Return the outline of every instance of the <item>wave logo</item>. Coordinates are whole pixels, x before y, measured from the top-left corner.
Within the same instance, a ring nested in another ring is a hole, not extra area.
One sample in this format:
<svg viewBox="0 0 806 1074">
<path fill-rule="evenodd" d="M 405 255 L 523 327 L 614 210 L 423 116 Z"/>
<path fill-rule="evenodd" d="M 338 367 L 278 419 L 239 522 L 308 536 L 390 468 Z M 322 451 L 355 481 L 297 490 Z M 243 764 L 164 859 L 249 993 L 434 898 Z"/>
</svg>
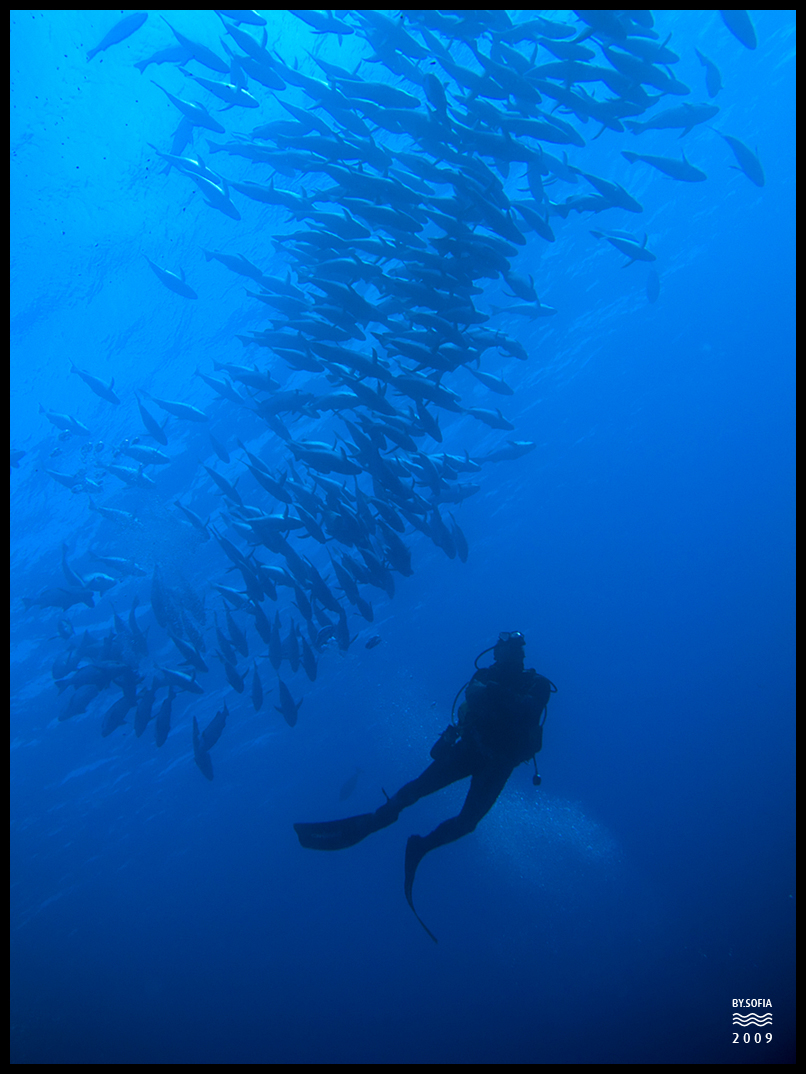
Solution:
<svg viewBox="0 0 806 1074">
<path fill-rule="evenodd" d="M 745 1027 L 752 1026 L 760 1027 L 764 1026 L 768 1026 L 772 1024 L 772 1013 L 770 1012 L 763 1014 L 749 1013 L 744 1015 L 735 1011 L 732 1020 L 734 1025 Z"/>
</svg>

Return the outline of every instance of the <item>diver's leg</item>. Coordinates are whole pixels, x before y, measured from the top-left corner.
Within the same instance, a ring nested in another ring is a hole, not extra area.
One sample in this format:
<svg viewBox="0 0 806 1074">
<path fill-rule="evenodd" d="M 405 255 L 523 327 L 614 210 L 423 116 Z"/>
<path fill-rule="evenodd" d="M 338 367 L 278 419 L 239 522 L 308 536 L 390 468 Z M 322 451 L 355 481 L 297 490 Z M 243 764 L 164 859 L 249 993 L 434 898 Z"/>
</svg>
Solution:
<svg viewBox="0 0 806 1074">
<path fill-rule="evenodd" d="M 445 821 L 426 837 L 412 836 L 407 843 L 405 859 L 405 879 L 404 888 L 407 900 L 413 910 L 412 889 L 416 869 L 422 859 L 430 850 L 458 839 L 474 830 L 478 823 L 491 808 L 504 787 L 512 771 L 512 766 L 486 766 L 473 775 L 469 790 L 461 811 L 457 816 Z"/>
<path fill-rule="evenodd" d="M 389 817 L 388 823 L 393 823 L 403 809 L 413 804 L 423 797 L 442 789 L 454 782 L 472 775 L 478 766 L 478 758 L 467 747 L 460 743 L 454 746 L 438 760 L 430 764 L 420 776 L 406 784 L 382 806 L 377 810 L 375 815 Z"/>
<path fill-rule="evenodd" d="M 369 835 L 396 822 L 402 809 L 423 797 L 473 773 L 473 759 L 467 750 L 455 747 L 438 762 L 434 762 L 416 779 L 407 784 L 375 812 L 338 820 L 316 823 L 296 823 L 294 827 L 301 845 L 309 849 L 332 850 L 343 849 L 355 845 Z"/>
</svg>

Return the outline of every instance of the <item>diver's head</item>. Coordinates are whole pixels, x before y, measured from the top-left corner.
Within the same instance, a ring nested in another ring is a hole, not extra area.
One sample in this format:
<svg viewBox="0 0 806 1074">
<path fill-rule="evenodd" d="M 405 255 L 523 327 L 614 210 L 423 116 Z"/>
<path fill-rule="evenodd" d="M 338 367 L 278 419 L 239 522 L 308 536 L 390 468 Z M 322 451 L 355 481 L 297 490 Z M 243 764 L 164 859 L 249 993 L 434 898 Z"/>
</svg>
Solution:
<svg viewBox="0 0 806 1074">
<path fill-rule="evenodd" d="M 525 636 L 520 632 L 500 632 L 498 641 L 493 648 L 495 663 L 502 667 L 514 670 L 523 670 L 525 654 Z"/>
</svg>

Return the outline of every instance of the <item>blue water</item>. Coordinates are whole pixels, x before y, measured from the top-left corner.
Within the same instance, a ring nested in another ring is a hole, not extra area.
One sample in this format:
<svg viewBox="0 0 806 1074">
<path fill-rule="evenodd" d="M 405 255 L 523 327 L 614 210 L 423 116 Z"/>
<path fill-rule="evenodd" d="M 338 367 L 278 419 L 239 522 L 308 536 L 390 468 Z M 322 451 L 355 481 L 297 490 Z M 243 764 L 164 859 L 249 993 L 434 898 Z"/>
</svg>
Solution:
<svg viewBox="0 0 806 1074">
<path fill-rule="evenodd" d="M 201 247 L 243 254 L 269 272 L 286 274 L 270 236 L 288 229 L 286 212 L 239 198 L 240 223 L 206 206 L 187 176 L 162 174 L 149 142 L 167 152 L 178 115 L 150 79 L 198 101 L 171 64 L 140 73 L 131 65 L 173 42 L 156 11 L 134 36 L 85 62 L 120 12 L 26 11 L 11 15 L 11 444 L 27 453 L 11 474 L 11 849 L 12 1061 L 19 1063 L 782 1063 L 794 1060 L 794 75 L 794 13 L 752 12 L 759 48 L 744 49 L 712 11 L 656 12 L 656 30 L 682 55 L 674 73 L 707 101 L 695 45 L 719 65 L 724 83 L 715 126 L 757 150 L 767 177 L 763 190 L 750 183 L 712 129 L 604 135 L 568 152 L 572 162 L 629 188 L 645 211 L 552 219 L 556 244 L 531 235 L 517 262 L 556 317 L 501 325 L 529 349 L 528 363 L 502 357 L 485 367 L 513 384 L 513 398 L 493 397 L 461 368 L 448 381 L 466 405 L 500 406 L 518 430 L 505 434 L 442 410 L 445 450 L 483 455 L 511 436 L 538 445 L 522 459 L 484 466 L 480 491 L 453 510 L 471 546 L 466 564 L 413 533 L 413 577 L 397 577 L 394 600 L 372 589 L 375 623 L 350 615 L 350 651 L 326 644 L 315 683 L 282 669 L 301 711 L 293 729 L 275 711 L 277 681 L 264 659 L 267 701 L 260 712 L 230 688 L 215 658 L 201 697 L 180 692 L 164 747 L 124 726 L 105 739 L 98 730 L 111 693 L 63 723 L 50 666 L 66 646 L 55 630 L 60 617 L 102 636 L 137 594 L 156 660 L 179 663 L 148 607 L 154 562 L 220 607 L 209 584 L 237 585 L 216 542 L 199 543 L 171 506 L 177 497 L 206 518 L 223 504 L 197 459 L 234 478 L 242 471 L 234 438 L 284 457 L 265 424 L 221 401 L 193 372 L 217 361 L 267 363 L 268 351 L 244 351 L 233 335 L 266 323 L 240 278 L 202 256 Z M 458 784 L 406 811 L 395 826 L 340 854 L 316 854 L 297 845 L 291 823 L 367 812 L 421 770 L 477 655 L 505 628 L 527 634 L 527 663 L 554 681 L 537 789 L 522 766 L 475 833 L 426 857 L 417 875 L 416 907 L 440 941 L 435 947 L 410 913 L 402 892 L 404 842 L 459 811 L 466 786 Z M 43 472 L 79 470 L 81 439 L 60 440 L 37 407 L 75 415 L 105 449 L 142 432 L 134 389 L 203 407 L 234 461 L 220 465 L 202 427 L 169 422 L 171 466 L 162 468 L 154 491 L 128 490 L 107 476 L 99 504 L 136 512 L 142 529 L 121 530 Z M 22 598 L 65 583 L 59 561 L 64 540 L 77 571 L 97 570 L 88 552 L 137 557 L 150 577 L 123 581 L 95 606 L 23 611 Z M 340 45 L 285 13 L 268 13 L 268 45 L 317 76 L 306 49 L 348 67 L 362 51 L 354 36 Z M 588 234 L 597 227 L 647 232 L 662 285 L 658 301 L 647 303 L 646 272 Z M 212 784 L 192 764 L 191 717 L 205 725 L 225 699 L 231 716 L 215 752 Z M 620 157 L 621 148 L 675 157 L 681 145 L 709 180 L 685 185 Z M 768 999 L 773 1040 L 733 1042 L 733 999 Z M 169 21 L 219 51 L 220 24 L 212 12 L 176 12 Z M 191 303 L 160 286 L 142 255 L 186 276 L 201 298 Z M 281 116 L 259 85 L 260 111 L 222 113 L 229 134 Z M 113 409 L 70 372 L 71 361 L 108 381 L 124 401 Z M 271 171 L 222 154 L 207 163 L 267 183 Z M 501 281 L 486 280 L 479 306 L 506 301 Z M 276 362 L 271 371 L 292 388 L 312 381 Z M 302 419 L 293 432 L 309 437 L 336 426 Z M 582 189 L 559 183 L 546 191 L 556 201 Z M 340 802 L 339 789 L 360 768 L 353 796 Z M 523 166 L 514 164 L 506 188 L 516 190 Z M 364 77 L 391 79 L 377 64 Z M 266 651 L 251 629 L 251 654 Z"/>
</svg>

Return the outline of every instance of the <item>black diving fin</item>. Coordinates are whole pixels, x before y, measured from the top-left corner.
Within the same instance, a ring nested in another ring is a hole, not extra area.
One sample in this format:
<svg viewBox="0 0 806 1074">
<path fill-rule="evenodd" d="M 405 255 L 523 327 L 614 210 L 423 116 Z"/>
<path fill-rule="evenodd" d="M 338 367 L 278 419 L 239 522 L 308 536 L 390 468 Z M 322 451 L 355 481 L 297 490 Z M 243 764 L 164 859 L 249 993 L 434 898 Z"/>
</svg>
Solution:
<svg viewBox="0 0 806 1074">
<path fill-rule="evenodd" d="M 432 940 L 438 944 L 436 936 L 431 932 L 416 912 L 413 902 L 412 894 L 413 884 L 416 869 L 426 852 L 419 846 L 424 841 L 421 837 L 414 835 L 409 838 L 406 846 L 405 863 L 405 873 L 404 890 L 406 899 L 415 917 Z"/>
<path fill-rule="evenodd" d="M 294 827 L 301 845 L 305 848 L 323 850 L 339 850 L 355 845 L 374 832 L 385 826 L 373 812 L 339 820 L 316 823 L 295 823 Z"/>
</svg>

